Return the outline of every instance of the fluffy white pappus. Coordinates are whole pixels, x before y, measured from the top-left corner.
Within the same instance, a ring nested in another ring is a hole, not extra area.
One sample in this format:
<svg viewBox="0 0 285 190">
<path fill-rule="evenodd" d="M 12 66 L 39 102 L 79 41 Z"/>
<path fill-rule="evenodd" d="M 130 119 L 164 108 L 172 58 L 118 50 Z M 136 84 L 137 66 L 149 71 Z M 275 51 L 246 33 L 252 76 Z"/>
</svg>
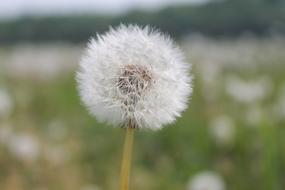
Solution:
<svg viewBox="0 0 285 190">
<path fill-rule="evenodd" d="M 77 76 L 78 88 L 82 101 L 87 107 L 91 114 L 95 116 L 99 122 L 106 122 L 115 126 L 128 126 L 139 128 L 160 129 L 163 125 L 171 123 L 175 121 L 187 107 L 188 99 L 192 92 L 191 83 L 192 79 L 189 73 L 191 65 L 185 61 L 184 55 L 168 36 L 161 33 L 149 27 L 140 27 L 136 25 L 121 25 L 117 28 L 112 28 L 106 33 L 102 35 L 97 35 L 97 38 L 91 40 L 80 62 L 80 67 Z"/>
</svg>

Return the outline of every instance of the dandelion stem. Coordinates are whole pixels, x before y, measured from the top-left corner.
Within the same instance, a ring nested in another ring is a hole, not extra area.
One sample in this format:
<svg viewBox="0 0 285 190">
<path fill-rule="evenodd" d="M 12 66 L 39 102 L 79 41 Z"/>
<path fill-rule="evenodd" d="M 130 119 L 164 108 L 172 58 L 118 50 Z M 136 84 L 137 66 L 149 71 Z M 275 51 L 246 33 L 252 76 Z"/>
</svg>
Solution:
<svg viewBox="0 0 285 190">
<path fill-rule="evenodd" d="M 122 162 L 121 168 L 120 185 L 120 190 L 128 190 L 129 188 L 129 182 L 131 165 L 132 151 L 133 142 L 134 136 L 134 128 L 129 124 L 126 129 L 126 133 L 124 146 Z"/>
</svg>

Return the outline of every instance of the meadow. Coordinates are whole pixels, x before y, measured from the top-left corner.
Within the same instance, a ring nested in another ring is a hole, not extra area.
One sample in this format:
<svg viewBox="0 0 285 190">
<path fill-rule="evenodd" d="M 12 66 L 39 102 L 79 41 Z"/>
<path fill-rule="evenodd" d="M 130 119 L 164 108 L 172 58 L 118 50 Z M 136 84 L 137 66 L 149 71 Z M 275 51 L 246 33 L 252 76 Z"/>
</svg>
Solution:
<svg viewBox="0 0 285 190">
<path fill-rule="evenodd" d="M 159 131 L 138 130 L 136 134 L 131 182 L 131 189 L 140 190 L 199 190 L 194 185 L 198 180 L 211 184 L 203 175 L 210 174 L 218 179 L 224 189 L 231 190 L 285 190 L 285 38 L 279 36 L 260 38 L 248 35 L 235 39 L 209 39 L 199 35 L 191 35 L 178 42 L 186 54 L 187 60 L 193 64 L 191 72 L 194 76 L 194 92 L 188 109 L 177 122 Z M 123 129 L 110 127 L 96 122 L 81 104 L 76 88 L 75 73 L 84 45 L 78 45 L 62 43 L 51 43 L 47 44 L 24 44 L 0 46 L 0 189 L 7 190 L 111 190 L 118 189 L 120 165 L 124 134 Z"/>
</svg>

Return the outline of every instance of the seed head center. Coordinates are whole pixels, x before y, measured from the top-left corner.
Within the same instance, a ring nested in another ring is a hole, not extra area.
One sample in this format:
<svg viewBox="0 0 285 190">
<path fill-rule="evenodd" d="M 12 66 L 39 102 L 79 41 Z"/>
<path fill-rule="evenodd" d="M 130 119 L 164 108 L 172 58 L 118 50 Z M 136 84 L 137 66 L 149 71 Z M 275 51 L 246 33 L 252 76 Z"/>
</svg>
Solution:
<svg viewBox="0 0 285 190">
<path fill-rule="evenodd" d="M 122 94 L 127 95 L 141 96 L 151 85 L 152 81 L 152 76 L 148 69 L 143 66 L 137 65 L 127 65 L 122 68 L 121 74 L 118 81 L 118 87 Z"/>
</svg>

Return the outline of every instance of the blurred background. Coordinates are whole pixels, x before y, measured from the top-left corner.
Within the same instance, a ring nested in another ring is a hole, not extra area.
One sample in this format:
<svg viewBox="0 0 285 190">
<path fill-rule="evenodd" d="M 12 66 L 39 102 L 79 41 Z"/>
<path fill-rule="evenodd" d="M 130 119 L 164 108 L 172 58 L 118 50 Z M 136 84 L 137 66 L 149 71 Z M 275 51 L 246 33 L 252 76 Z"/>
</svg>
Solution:
<svg viewBox="0 0 285 190">
<path fill-rule="evenodd" d="M 91 36 L 108 30 L 109 26 L 116 26 L 121 23 L 133 23 L 154 26 L 171 35 L 185 51 L 188 61 L 193 64 L 194 92 L 189 108 L 176 123 L 157 132 L 141 131 L 136 133 L 132 174 L 131 189 L 142 190 L 150 189 L 161 190 L 285 190 L 285 9 L 285 0 L 124 0 L 107 0 L 103 1 L 81 0 L 51 0 L 47 1 L 27 0 L 10 0 L 1 2 L 0 11 L 0 190 L 111 190 L 118 189 L 120 165 L 124 131 L 97 123 L 79 102 L 74 76 L 80 56 L 86 43 Z"/>
</svg>

